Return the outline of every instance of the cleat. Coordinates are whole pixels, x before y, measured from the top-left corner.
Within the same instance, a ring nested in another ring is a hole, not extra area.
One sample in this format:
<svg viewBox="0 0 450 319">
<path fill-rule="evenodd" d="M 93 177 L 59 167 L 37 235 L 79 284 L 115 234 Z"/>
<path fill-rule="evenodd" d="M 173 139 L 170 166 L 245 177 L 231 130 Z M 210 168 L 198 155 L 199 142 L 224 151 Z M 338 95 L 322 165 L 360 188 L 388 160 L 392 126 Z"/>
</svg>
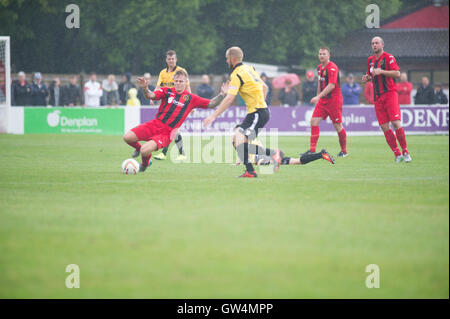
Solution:
<svg viewBox="0 0 450 319">
<path fill-rule="evenodd" d="M 403 155 L 399 155 L 395 157 L 395 162 L 398 163 L 402 163 L 400 162 L 404 161 L 404 159 Z"/>
<path fill-rule="evenodd" d="M 134 150 L 131 156 L 134 158 L 138 157 L 140 155 L 140 151 L 138 150 Z"/>
<path fill-rule="evenodd" d="M 328 161 L 332 164 L 335 164 L 335 160 L 334 159 L 324 148 L 323 150 L 322 148 L 321 153 L 323 159 Z"/>
<path fill-rule="evenodd" d="M 150 158 L 149 164 L 146 166 L 145 166 L 141 164 L 139 164 L 139 168 L 138 172 L 140 173 L 145 171 L 148 167 L 152 165 L 152 161 Z"/>
<path fill-rule="evenodd" d="M 176 159 L 178 161 L 184 161 L 188 158 L 184 155 L 180 154 Z"/>
<path fill-rule="evenodd" d="M 160 160 L 164 160 L 166 159 L 166 155 L 164 153 L 160 153 L 160 154 L 154 156 L 155 159 Z"/>
<path fill-rule="evenodd" d="M 336 156 L 341 157 L 347 157 L 349 154 L 343 151 L 342 151 Z"/>
<path fill-rule="evenodd" d="M 407 163 L 411 162 L 412 160 L 412 158 L 409 153 L 405 152 L 403 155 L 404 158 L 404 162 Z"/>
<path fill-rule="evenodd" d="M 245 173 L 237 177 L 240 178 L 256 178 L 257 176 L 256 172 L 255 171 L 251 172 L 246 171 Z"/>
<path fill-rule="evenodd" d="M 274 166 L 274 172 L 278 172 L 279 168 L 281 164 L 282 158 L 281 153 L 282 155 L 281 150 L 278 149 L 275 154 L 275 155 L 272 156 L 272 158 Z"/>
</svg>

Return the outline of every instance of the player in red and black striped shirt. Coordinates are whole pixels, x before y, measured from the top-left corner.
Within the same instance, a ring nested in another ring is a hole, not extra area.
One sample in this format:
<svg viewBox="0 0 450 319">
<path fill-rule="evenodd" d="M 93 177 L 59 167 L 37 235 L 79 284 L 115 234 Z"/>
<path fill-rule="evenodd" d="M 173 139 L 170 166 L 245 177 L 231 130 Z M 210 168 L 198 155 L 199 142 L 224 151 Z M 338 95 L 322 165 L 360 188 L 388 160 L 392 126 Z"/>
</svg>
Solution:
<svg viewBox="0 0 450 319">
<path fill-rule="evenodd" d="M 400 77 L 400 70 L 394 56 L 384 51 L 384 42 L 382 38 L 378 37 L 374 37 L 371 43 L 374 54 L 368 58 L 367 65 L 367 72 L 362 78 L 363 82 L 372 81 L 373 85 L 375 106 L 375 110 L 379 124 L 385 136 L 387 142 L 394 153 L 396 163 L 403 161 L 411 163 L 412 159 L 408 151 L 405 134 L 401 124 L 401 112 L 398 100 L 398 94 L 396 90 L 396 84 L 394 79 Z M 389 125 L 390 121 L 395 130 L 395 136 Z M 402 149 L 402 153 L 397 144 L 396 137 Z"/>
<path fill-rule="evenodd" d="M 170 144 L 177 132 L 178 127 L 180 127 L 190 113 L 195 108 L 213 108 L 220 104 L 226 94 L 228 88 L 227 84 L 222 85 L 221 93 L 211 100 L 200 97 L 185 90 L 188 77 L 187 73 L 183 70 L 178 70 L 174 76 L 174 87 L 170 88 L 164 87 L 152 92 L 148 90 L 148 79 L 142 78 L 138 78 L 139 84 L 143 89 L 146 99 L 161 100 L 158 112 L 155 119 L 151 120 L 132 129 L 124 135 L 124 141 L 135 149 L 132 156 L 135 157 L 141 154 L 142 160 L 142 164 L 140 164 L 139 172 L 143 172 L 149 166 L 151 157 L 153 152 Z M 139 142 L 143 140 L 149 141 L 142 146 Z"/>
<path fill-rule="evenodd" d="M 319 125 L 321 121 L 329 116 L 338 134 L 341 150 L 338 156 L 341 157 L 345 157 L 348 155 L 347 151 L 346 132 L 342 124 L 342 111 L 343 99 L 340 87 L 339 70 L 336 64 L 330 61 L 330 49 L 326 47 L 319 48 L 318 58 L 321 63 L 317 68 L 318 74 L 318 84 L 317 95 L 311 99 L 311 104 L 316 104 L 311 121 L 311 128 L 310 147 L 309 152 L 315 152 L 320 133 Z"/>
</svg>

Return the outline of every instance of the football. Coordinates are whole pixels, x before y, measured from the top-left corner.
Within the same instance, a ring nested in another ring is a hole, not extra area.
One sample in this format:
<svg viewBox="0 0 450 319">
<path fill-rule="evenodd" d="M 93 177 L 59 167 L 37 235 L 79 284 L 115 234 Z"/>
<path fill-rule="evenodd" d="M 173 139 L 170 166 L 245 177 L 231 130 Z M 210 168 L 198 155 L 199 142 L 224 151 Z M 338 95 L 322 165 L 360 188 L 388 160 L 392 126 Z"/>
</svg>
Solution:
<svg viewBox="0 0 450 319">
<path fill-rule="evenodd" d="M 122 164 L 122 171 L 123 173 L 128 175 L 129 174 L 134 175 L 138 173 L 139 169 L 139 164 L 136 160 L 132 159 L 126 159 Z"/>
</svg>

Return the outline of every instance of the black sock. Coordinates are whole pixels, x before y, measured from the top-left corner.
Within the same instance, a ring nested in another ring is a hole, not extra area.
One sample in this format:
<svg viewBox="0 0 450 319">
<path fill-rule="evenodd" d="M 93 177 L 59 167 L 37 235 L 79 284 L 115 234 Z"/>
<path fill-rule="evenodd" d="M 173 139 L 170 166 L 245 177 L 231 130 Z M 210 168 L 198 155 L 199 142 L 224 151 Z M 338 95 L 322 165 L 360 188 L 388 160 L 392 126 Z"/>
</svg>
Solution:
<svg viewBox="0 0 450 319">
<path fill-rule="evenodd" d="M 166 155 L 168 151 L 168 147 L 169 146 L 165 147 L 162 149 L 162 153 L 165 155 Z"/>
<path fill-rule="evenodd" d="M 246 168 L 247 171 L 252 172 L 254 171 L 254 169 L 253 165 L 249 162 L 248 157 L 249 150 L 248 149 L 248 143 L 240 143 L 236 148 L 237 152 L 241 162 L 244 164 L 245 164 Z"/>
<path fill-rule="evenodd" d="M 283 165 L 289 165 L 290 159 L 292 158 L 288 157 L 283 157 L 281 163 Z"/>
<path fill-rule="evenodd" d="M 182 136 L 179 134 L 178 133 L 175 139 L 175 142 L 179 151 L 180 156 L 181 155 L 185 155 L 184 152 L 183 147 L 183 143 Z"/>
<path fill-rule="evenodd" d="M 300 160 L 301 164 L 306 164 L 312 161 L 314 161 L 318 159 L 322 158 L 322 153 L 318 152 L 320 153 L 307 153 L 303 154 L 300 156 Z"/>
<path fill-rule="evenodd" d="M 253 144 L 249 144 L 248 150 L 250 154 L 256 154 L 261 155 L 272 156 L 276 154 L 276 150 L 271 149 L 260 146 Z"/>
</svg>

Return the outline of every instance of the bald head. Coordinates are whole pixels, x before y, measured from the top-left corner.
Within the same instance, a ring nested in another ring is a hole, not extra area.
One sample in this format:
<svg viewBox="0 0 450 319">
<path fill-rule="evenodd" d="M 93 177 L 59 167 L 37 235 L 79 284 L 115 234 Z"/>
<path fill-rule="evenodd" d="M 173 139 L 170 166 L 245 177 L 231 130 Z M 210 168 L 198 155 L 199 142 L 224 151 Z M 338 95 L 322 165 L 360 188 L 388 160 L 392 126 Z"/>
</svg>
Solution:
<svg viewBox="0 0 450 319">
<path fill-rule="evenodd" d="M 377 36 L 373 38 L 371 42 L 372 49 L 375 54 L 378 55 L 383 53 L 384 45 L 384 40 L 380 37 Z"/>
<path fill-rule="evenodd" d="M 227 63 L 231 69 L 233 66 L 243 61 L 243 52 L 241 48 L 234 46 L 236 47 L 231 47 L 226 51 L 226 55 Z"/>
</svg>

